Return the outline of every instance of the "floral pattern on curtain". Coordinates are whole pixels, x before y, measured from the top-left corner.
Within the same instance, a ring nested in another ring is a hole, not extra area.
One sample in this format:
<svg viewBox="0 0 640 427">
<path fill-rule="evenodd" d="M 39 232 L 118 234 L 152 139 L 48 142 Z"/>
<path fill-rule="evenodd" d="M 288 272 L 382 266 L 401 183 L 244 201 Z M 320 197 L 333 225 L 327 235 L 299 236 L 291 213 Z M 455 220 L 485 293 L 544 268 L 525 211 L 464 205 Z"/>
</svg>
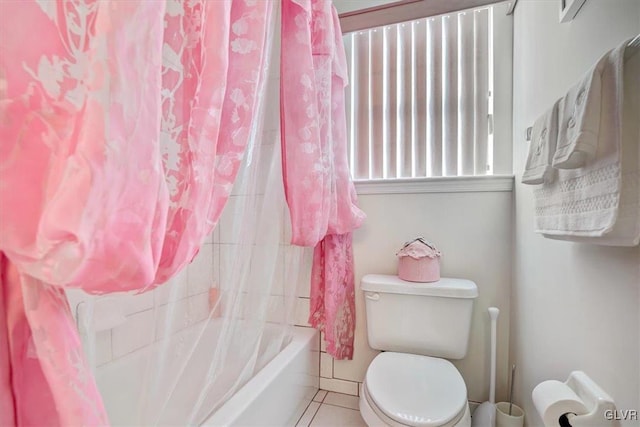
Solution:
<svg viewBox="0 0 640 427">
<path fill-rule="evenodd" d="M 62 1 L 32 0 L 0 4 L 0 316 L 0 425 L 100 425 L 108 422 L 64 294 L 64 287 L 76 287 L 92 293 L 148 290 L 164 282 L 192 260 L 206 235 L 215 227 L 237 174 L 249 137 L 261 71 L 265 63 L 264 43 L 269 15 L 268 2 L 252 0 L 188 1 Z"/>
<path fill-rule="evenodd" d="M 283 0 L 282 13 L 281 100 L 281 117 L 284 185 L 292 224 L 292 244 L 315 247 L 311 284 L 311 310 L 309 320 L 312 325 L 324 332 L 328 352 L 338 359 L 352 359 L 355 322 L 355 300 L 352 243 L 352 231 L 361 225 L 366 215 L 357 207 L 355 189 L 351 181 L 347 160 L 347 144 L 344 90 L 348 79 L 346 59 L 338 17 L 332 2 L 323 0 Z"/>
</svg>

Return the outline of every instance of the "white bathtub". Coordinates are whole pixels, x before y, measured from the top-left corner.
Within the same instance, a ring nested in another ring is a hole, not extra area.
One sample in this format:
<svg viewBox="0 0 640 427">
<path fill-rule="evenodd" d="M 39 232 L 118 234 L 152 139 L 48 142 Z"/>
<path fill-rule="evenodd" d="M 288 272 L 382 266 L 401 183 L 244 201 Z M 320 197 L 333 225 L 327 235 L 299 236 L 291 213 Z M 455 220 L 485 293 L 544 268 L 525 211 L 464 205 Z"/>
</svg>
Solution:
<svg viewBox="0 0 640 427">
<path fill-rule="evenodd" d="M 293 327 L 291 336 L 283 340 L 280 334 L 281 328 L 267 328 L 260 345 L 279 346 L 263 353 L 273 353 L 281 349 L 272 359 L 258 358 L 253 376 L 238 388 L 236 372 L 244 367 L 233 364 L 233 357 L 227 358 L 216 380 L 221 386 L 211 388 L 209 393 L 200 396 L 201 385 L 204 380 L 206 368 L 211 365 L 211 350 L 216 345 L 221 324 L 213 321 L 203 331 L 201 325 L 196 325 L 172 335 L 170 339 L 158 341 L 151 345 L 131 353 L 97 368 L 96 377 L 112 426 L 149 424 L 172 425 L 185 425 L 186 420 L 206 426 L 279 426 L 294 425 L 318 389 L 319 381 L 319 354 L 317 332 L 311 328 Z M 199 341 L 185 368 L 184 363 L 195 341 Z M 158 363 L 156 357 L 149 358 L 149 354 L 165 354 L 165 359 Z M 146 369 L 154 362 L 162 368 Z M 230 389 L 237 390 L 233 395 L 227 396 Z M 190 413 L 195 406 L 199 408 L 195 414 Z M 167 399 L 169 389 L 173 389 L 170 399 Z M 202 398 L 200 404 L 196 405 L 197 398 Z M 201 368 L 193 370 L 199 363 Z"/>
<path fill-rule="evenodd" d="M 206 426 L 293 426 L 311 401 L 319 387 L 319 356 L 317 332 L 310 328 L 296 327 L 290 343 L 218 410 L 201 425 Z"/>
</svg>

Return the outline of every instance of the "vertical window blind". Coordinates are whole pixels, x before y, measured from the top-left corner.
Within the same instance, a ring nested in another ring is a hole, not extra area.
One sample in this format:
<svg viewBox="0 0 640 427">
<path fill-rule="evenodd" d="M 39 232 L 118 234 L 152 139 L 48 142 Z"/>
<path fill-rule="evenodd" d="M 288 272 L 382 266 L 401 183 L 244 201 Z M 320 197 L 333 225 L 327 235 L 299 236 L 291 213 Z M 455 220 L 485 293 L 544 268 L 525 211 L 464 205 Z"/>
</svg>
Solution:
<svg viewBox="0 0 640 427">
<path fill-rule="evenodd" d="M 491 130 L 492 108 L 492 7 L 488 7 L 348 33 L 344 37 L 350 80 L 346 95 L 350 167 L 355 180 L 387 179 L 492 174 L 492 142 Z"/>
</svg>

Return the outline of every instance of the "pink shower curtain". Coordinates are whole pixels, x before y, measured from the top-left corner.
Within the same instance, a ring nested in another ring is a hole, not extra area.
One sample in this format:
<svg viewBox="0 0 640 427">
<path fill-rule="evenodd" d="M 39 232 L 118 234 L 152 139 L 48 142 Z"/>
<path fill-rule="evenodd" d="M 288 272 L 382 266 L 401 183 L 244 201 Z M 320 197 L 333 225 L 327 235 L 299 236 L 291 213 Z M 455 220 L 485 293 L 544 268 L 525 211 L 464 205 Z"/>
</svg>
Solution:
<svg viewBox="0 0 640 427">
<path fill-rule="evenodd" d="M 350 178 L 347 161 L 347 142 L 344 91 L 348 78 L 346 60 L 338 17 L 331 1 L 321 0 L 283 0 L 282 5 L 281 107 L 283 166 L 285 189 L 292 225 L 292 244 L 315 247 L 312 272 L 310 324 L 324 332 L 328 353 L 339 359 L 352 359 L 355 322 L 355 304 L 352 244 L 352 231 L 361 225 L 366 215 L 357 208 L 355 190 Z"/>
<path fill-rule="evenodd" d="M 170 278 L 192 260 L 204 238 L 214 228 L 230 192 L 250 134 L 261 70 L 265 63 L 264 44 L 270 9 L 265 1 L 203 1 L 166 2 L 78 0 L 74 2 L 30 0 L 0 4 L 0 270 L 0 425 L 100 425 L 108 422 L 64 295 L 64 287 L 76 287 L 92 293 L 148 290 Z"/>
</svg>

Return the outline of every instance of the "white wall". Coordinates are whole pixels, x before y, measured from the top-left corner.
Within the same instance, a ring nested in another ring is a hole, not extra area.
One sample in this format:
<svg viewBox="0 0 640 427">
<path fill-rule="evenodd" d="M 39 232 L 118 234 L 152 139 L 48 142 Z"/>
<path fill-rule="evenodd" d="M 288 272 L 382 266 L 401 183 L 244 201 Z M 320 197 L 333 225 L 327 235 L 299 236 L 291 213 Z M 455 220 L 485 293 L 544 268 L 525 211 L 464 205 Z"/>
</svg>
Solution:
<svg viewBox="0 0 640 427">
<path fill-rule="evenodd" d="M 531 391 L 536 384 L 547 379 L 565 379 L 572 370 L 583 370 L 612 395 L 620 409 L 640 409 L 640 248 L 612 248 L 548 240 L 533 232 L 533 203 L 531 187 L 517 184 L 515 194 L 515 254 L 511 332 L 511 358 L 518 366 L 516 384 L 516 401 L 525 407 L 529 426 L 542 425 L 531 402 Z M 640 31 L 640 0 L 588 0 L 574 20 L 564 24 L 558 24 L 558 1 L 521 1 L 515 10 L 514 37 L 514 170 L 519 184 L 528 146 L 524 139 L 525 129 L 558 98 L 604 53 Z"/>
<path fill-rule="evenodd" d="M 455 361 L 465 379 L 471 400 L 483 401 L 488 399 L 489 377 L 489 319 L 486 308 L 497 305 L 501 311 L 499 322 L 499 379 L 498 398 L 506 399 L 506 382 L 508 366 L 509 298 L 511 267 L 512 192 L 475 192 L 470 193 L 449 193 L 365 195 L 359 196 L 359 205 L 367 214 L 366 224 L 354 234 L 354 247 L 356 287 L 364 275 L 371 273 L 395 274 L 397 266 L 395 254 L 405 241 L 422 236 L 432 241 L 443 253 L 441 272 L 442 276 L 468 278 L 477 283 L 480 295 L 475 304 L 472 333 L 468 355 L 464 360 Z M 321 388 L 353 394 L 358 392 L 356 382 L 362 382 L 368 365 L 377 353 L 367 343 L 363 293 L 358 289 L 356 293 L 357 319 L 354 361 L 334 361 L 326 355 L 321 360 Z"/>
</svg>

